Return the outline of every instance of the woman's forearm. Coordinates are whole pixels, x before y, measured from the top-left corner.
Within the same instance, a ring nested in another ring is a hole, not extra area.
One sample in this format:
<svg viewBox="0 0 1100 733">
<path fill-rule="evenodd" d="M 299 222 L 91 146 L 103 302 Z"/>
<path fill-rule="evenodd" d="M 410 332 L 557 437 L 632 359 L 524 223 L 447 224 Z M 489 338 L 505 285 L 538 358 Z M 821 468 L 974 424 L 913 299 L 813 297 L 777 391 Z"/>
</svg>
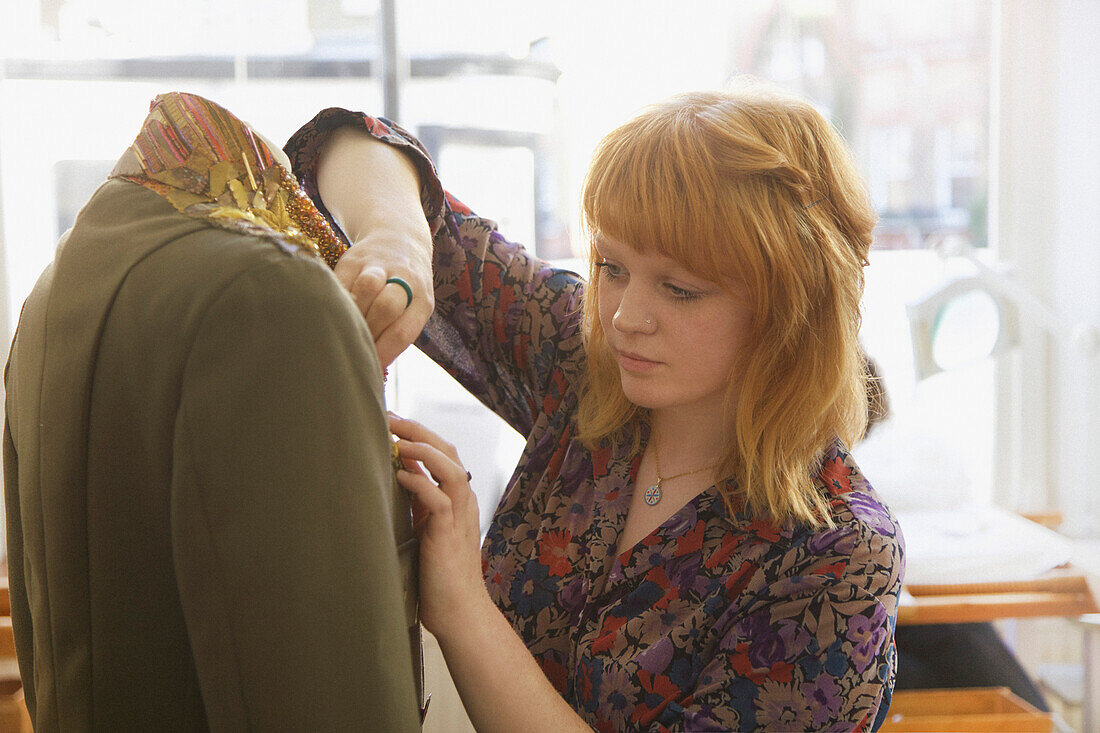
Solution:
<svg viewBox="0 0 1100 733">
<path fill-rule="evenodd" d="M 352 245 L 336 265 L 335 274 L 362 312 L 373 335 L 381 364 L 385 367 L 416 339 L 434 310 L 432 242 L 429 226 L 420 202 L 418 174 L 412 162 L 400 150 L 374 138 L 363 129 L 343 127 L 333 132 L 317 161 L 317 186 L 321 199 Z"/>
<path fill-rule="evenodd" d="M 380 232 L 409 238 L 409 244 L 420 244 L 418 255 L 430 263 L 431 238 L 419 195 L 419 178 L 414 165 L 400 150 L 374 138 L 364 130 L 351 127 L 343 127 L 334 132 L 317 160 L 317 181 L 320 197 L 335 220 L 353 244 L 369 239 Z"/>
<path fill-rule="evenodd" d="M 554 733 L 591 730 L 551 684 L 511 625 L 486 595 L 485 606 L 478 611 L 477 618 L 455 619 L 453 634 L 441 629 L 436 635 L 450 672 L 471 721 L 479 732 L 545 731 Z"/>
</svg>

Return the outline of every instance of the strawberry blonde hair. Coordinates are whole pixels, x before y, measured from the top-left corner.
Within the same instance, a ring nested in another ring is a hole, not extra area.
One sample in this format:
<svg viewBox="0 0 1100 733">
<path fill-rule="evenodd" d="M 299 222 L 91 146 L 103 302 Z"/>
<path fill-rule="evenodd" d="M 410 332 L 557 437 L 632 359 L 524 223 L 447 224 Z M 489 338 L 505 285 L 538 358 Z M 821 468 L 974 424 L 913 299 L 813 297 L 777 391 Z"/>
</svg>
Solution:
<svg viewBox="0 0 1100 733">
<path fill-rule="evenodd" d="M 590 448 L 609 436 L 625 436 L 640 447 L 648 411 L 630 402 L 622 392 L 619 371 L 600 323 L 596 235 L 610 236 L 640 252 L 662 254 L 734 294 L 745 292 L 752 317 L 750 330 L 725 390 L 725 453 L 720 471 L 736 480 L 722 491 L 727 504 L 779 522 L 830 523 L 827 500 L 813 482 L 825 451 L 837 436 L 852 446 L 866 426 L 866 387 L 858 336 L 864 268 L 876 218 L 843 139 L 808 102 L 752 85 L 737 91 L 685 93 L 653 105 L 606 136 L 598 146 L 586 177 L 582 200 L 583 223 L 590 242 L 590 283 L 584 301 L 584 329 L 588 358 L 579 411 L 579 436 Z"/>
</svg>

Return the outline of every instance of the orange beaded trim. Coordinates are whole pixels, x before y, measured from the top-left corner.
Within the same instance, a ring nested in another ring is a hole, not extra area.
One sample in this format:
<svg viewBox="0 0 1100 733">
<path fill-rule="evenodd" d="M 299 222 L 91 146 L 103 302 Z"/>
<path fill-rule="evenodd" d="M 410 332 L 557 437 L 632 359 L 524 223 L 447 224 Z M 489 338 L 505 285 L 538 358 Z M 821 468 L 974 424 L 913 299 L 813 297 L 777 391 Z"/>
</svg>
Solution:
<svg viewBox="0 0 1100 733">
<path fill-rule="evenodd" d="M 332 268 L 347 248 L 295 179 L 241 120 L 209 100 L 183 93 L 158 95 L 138 137 L 116 167 L 112 175 L 141 185 L 166 198 L 178 211 L 224 229 L 270 238 L 296 251 L 320 256 Z"/>
</svg>

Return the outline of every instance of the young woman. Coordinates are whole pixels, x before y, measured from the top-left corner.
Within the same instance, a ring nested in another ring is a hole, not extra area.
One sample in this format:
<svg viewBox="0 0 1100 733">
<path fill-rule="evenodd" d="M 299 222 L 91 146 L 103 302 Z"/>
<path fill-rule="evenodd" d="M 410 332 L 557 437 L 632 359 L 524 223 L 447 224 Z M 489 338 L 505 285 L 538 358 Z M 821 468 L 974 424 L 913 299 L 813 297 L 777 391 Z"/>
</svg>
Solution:
<svg viewBox="0 0 1100 733">
<path fill-rule="evenodd" d="M 394 418 L 391 425 L 410 470 L 398 474 L 421 508 L 421 620 L 437 637 L 471 718 L 479 730 L 863 730 L 878 727 L 887 709 L 894 676 L 893 629 L 902 569 L 902 541 L 896 522 L 855 466 L 845 447 L 858 438 L 866 419 L 865 388 L 857 336 L 863 276 L 875 216 L 840 138 L 810 105 L 771 92 L 685 94 L 655 105 L 607 136 L 595 152 L 582 199 L 592 261 L 589 282 L 537 260 L 444 192 L 423 149 L 412 136 L 389 122 L 342 110 L 325 110 L 292 138 L 287 148 L 305 188 L 355 244 L 336 269 L 373 328 L 385 362 L 419 332 L 418 345 L 525 436 L 528 442 L 479 554 L 476 502 L 456 451 L 425 426 Z"/>
</svg>

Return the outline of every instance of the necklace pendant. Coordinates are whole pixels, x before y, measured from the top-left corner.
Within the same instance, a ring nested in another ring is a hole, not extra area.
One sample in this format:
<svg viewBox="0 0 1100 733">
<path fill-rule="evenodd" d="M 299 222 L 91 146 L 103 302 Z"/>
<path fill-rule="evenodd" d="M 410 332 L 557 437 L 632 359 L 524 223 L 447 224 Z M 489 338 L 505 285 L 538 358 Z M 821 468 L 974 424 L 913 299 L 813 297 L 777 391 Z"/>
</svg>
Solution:
<svg viewBox="0 0 1100 733">
<path fill-rule="evenodd" d="M 656 484 L 651 486 L 646 489 L 644 496 L 645 503 L 650 506 L 654 506 L 658 504 L 662 497 L 662 491 L 660 487 L 661 480 L 658 480 Z"/>
</svg>

